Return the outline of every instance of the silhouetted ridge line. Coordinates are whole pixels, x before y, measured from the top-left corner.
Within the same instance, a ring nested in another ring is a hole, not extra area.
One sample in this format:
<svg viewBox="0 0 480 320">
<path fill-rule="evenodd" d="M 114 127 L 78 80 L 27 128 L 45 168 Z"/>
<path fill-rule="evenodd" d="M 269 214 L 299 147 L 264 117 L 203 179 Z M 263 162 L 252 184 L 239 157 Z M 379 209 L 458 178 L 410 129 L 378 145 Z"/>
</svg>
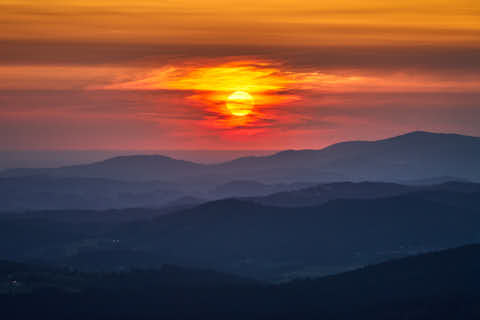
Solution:
<svg viewBox="0 0 480 320">
<path fill-rule="evenodd" d="M 42 174 L 54 176 L 87 177 L 107 178 L 125 180 L 161 180 L 175 182 L 181 181 L 187 185 L 201 184 L 212 186 L 235 180 L 253 180 L 264 183 L 321 182 L 348 181 L 400 181 L 448 176 L 480 182 L 480 138 L 460 135 L 422 132 L 413 132 L 404 135 L 376 141 L 354 141 L 338 143 L 319 150 L 287 150 L 269 156 L 241 158 L 218 164 L 204 165 L 158 155 L 142 156 L 124 156 L 90 164 L 50 169 L 19 169 L 3 171 L 2 176 L 20 176 Z"/>
</svg>

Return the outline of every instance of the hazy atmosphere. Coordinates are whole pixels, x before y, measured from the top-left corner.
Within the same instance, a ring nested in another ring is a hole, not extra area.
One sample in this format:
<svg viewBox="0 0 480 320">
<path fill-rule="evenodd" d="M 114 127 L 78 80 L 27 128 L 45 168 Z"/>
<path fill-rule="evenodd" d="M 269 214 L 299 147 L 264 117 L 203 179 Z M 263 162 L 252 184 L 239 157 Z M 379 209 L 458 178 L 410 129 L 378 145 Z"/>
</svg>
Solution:
<svg viewBox="0 0 480 320">
<path fill-rule="evenodd" d="M 480 320 L 480 40 L 480 2 L 476 0 L 406 0 L 402 1 L 304 0 L 225 1 L 213 0 L 0 0 L 0 309 L 6 319 L 138 320 L 157 319 L 414 320 Z"/>
</svg>

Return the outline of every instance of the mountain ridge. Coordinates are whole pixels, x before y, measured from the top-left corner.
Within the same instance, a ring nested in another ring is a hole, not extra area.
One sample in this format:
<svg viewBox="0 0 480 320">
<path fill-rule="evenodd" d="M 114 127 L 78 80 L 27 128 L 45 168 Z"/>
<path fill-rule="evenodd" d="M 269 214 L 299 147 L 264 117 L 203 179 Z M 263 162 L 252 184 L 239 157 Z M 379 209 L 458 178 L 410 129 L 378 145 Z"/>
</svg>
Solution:
<svg viewBox="0 0 480 320">
<path fill-rule="evenodd" d="M 123 180 L 184 180 L 190 182 L 217 183 L 225 183 L 231 180 L 257 180 L 261 182 L 320 182 L 372 180 L 381 180 L 388 181 L 430 178 L 441 176 L 453 176 L 466 179 L 480 180 L 480 138 L 456 134 L 438 133 L 416 131 L 402 135 L 374 141 L 349 141 L 333 144 L 322 149 L 286 150 L 267 156 L 243 157 L 230 161 L 214 164 L 202 164 L 159 155 L 140 155 L 116 157 L 88 164 L 54 168 L 24 169 L 11 169 L 0 172 L 1 177 L 43 174 L 57 176 L 94 177 L 111 178 Z"/>
</svg>

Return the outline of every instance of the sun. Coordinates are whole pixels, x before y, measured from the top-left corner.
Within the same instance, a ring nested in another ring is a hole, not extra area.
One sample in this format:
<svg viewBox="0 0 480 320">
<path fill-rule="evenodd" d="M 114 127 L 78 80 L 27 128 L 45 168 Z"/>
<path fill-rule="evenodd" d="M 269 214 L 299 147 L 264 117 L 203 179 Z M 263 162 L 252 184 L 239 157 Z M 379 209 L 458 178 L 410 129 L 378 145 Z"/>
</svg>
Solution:
<svg viewBox="0 0 480 320">
<path fill-rule="evenodd" d="M 254 100 L 252 96 L 248 93 L 243 91 L 236 91 L 227 98 L 226 105 L 231 114 L 235 116 L 245 116 L 251 113 L 253 109 L 254 105 Z"/>
</svg>

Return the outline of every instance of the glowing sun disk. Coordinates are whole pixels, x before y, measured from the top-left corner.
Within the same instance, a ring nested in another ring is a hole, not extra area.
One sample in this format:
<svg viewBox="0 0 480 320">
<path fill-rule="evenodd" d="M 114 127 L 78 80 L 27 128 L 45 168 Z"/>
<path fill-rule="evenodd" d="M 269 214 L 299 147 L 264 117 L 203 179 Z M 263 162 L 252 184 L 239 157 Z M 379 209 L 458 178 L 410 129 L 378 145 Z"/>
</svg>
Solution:
<svg viewBox="0 0 480 320">
<path fill-rule="evenodd" d="M 237 116 L 245 116 L 252 112 L 254 106 L 254 102 L 253 98 L 249 93 L 242 91 L 236 91 L 230 95 L 227 99 L 226 105 L 231 114 Z"/>
</svg>

